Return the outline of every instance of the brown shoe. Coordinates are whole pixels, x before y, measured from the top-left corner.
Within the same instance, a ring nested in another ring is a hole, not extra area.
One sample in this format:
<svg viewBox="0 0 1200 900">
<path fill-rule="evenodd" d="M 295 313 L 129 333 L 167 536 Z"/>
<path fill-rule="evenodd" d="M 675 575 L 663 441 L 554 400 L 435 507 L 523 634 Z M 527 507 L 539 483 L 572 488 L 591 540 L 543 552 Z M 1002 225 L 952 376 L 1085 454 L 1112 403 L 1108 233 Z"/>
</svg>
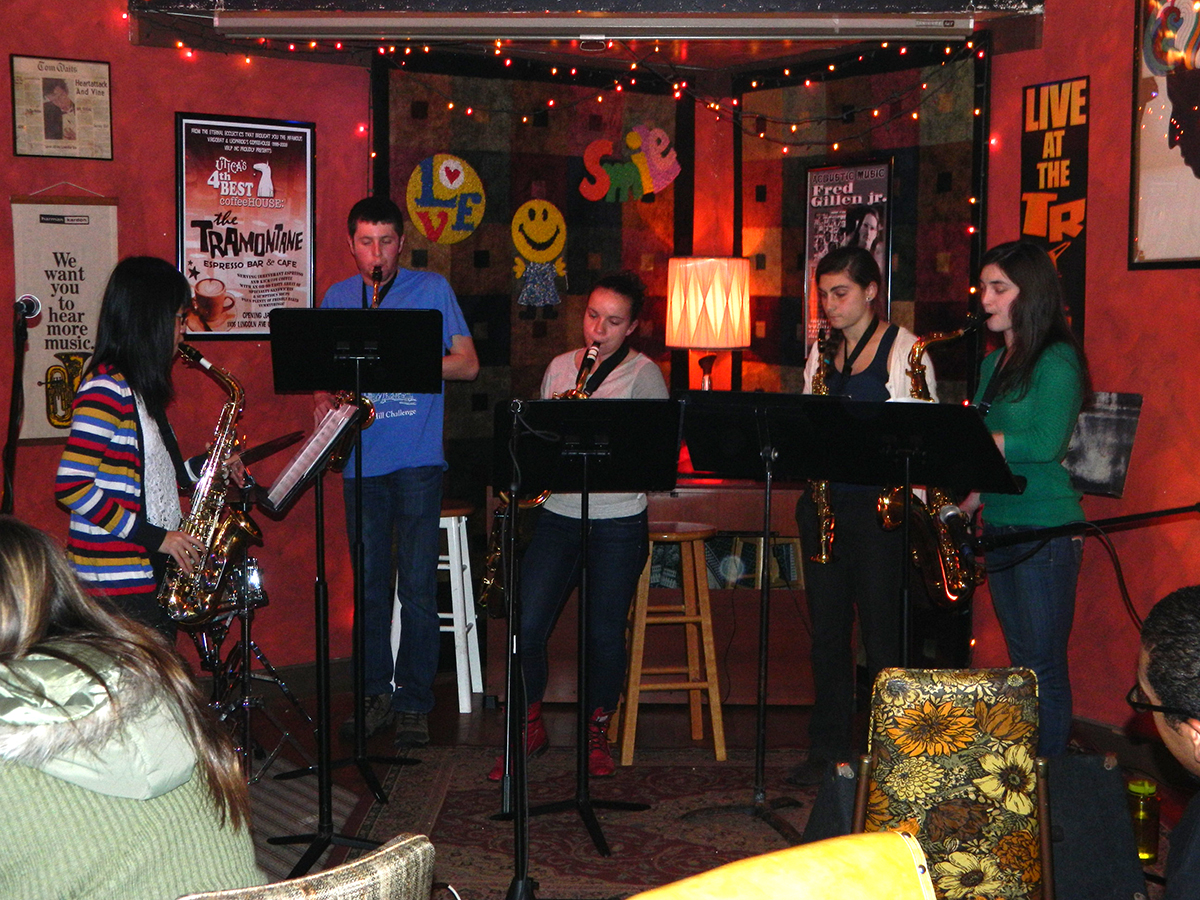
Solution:
<svg viewBox="0 0 1200 900">
<path fill-rule="evenodd" d="M 397 714 L 391 707 L 392 694 L 387 693 L 365 697 L 363 713 L 365 737 L 370 738 L 384 731 L 394 723 Z M 339 729 L 339 735 L 343 741 L 352 742 L 355 738 L 355 719 L 352 717 L 343 723 Z"/>
</svg>

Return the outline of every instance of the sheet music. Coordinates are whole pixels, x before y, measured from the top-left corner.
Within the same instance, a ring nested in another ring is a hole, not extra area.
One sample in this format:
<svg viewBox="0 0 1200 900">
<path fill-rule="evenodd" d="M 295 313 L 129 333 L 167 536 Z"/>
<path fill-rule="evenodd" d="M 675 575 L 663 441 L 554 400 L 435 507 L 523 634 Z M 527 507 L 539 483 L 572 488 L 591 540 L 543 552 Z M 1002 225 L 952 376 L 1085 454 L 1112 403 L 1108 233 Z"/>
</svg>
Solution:
<svg viewBox="0 0 1200 900">
<path fill-rule="evenodd" d="M 289 504 L 299 490 L 319 468 L 341 436 L 356 422 L 360 409 L 352 403 L 345 403 L 328 412 L 312 435 L 282 471 L 269 492 L 265 505 L 274 510 L 278 510 Z"/>
</svg>

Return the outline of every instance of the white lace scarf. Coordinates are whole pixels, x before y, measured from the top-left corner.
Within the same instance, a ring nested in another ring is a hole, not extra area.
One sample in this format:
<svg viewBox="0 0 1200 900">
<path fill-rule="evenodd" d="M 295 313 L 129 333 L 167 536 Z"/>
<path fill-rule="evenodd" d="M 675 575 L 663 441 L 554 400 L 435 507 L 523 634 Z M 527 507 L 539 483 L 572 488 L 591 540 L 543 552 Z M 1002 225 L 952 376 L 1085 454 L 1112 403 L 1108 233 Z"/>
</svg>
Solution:
<svg viewBox="0 0 1200 900">
<path fill-rule="evenodd" d="M 169 531 L 178 530 L 182 520 L 182 514 L 174 466 L 161 434 L 157 423 L 150 414 L 141 397 L 135 393 L 135 397 L 143 439 L 143 500 L 145 516 L 150 523 L 164 528 Z"/>
</svg>

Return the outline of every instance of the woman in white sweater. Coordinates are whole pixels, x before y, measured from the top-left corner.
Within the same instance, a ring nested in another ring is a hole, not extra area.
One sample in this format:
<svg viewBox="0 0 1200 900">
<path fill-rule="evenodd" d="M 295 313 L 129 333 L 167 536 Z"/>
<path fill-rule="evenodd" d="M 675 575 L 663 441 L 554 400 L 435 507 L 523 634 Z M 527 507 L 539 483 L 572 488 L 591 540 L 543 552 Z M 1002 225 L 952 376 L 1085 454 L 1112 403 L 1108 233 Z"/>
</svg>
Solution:
<svg viewBox="0 0 1200 900">
<path fill-rule="evenodd" d="M 602 778 L 616 771 L 607 744 L 607 727 L 623 686 L 626 666 L 625 625 L 631 601 L 648 554 L 647 500 L 643 493 L 598 493 L 589 495 L 589 589 L 587 657 L 589 661 L 587 708 L 592 711 L 589 723 L 589 774 Z M 536 757 L 549 745 L 540 710 L 547 682 L 547 642 L 562 609 L 579 580 L 581 554 L 580 539 L 581 495 L 554 493 L 545 503 L 521 566 L 521 641 L 528 719 L 526 753 Z M 540 394 L 546 400 L 574 388 L 581 363 L 590 347 L 598 352 L 586 386 L 592 399 L 667 399 L 668 393 L 661 371 L 652 360 L 627 345 L 626 340 L 636 332 L 644 300 L 644 287 L 632 272 L 602 277 L 589 296 L 583 322 L 584 346 L 556 357 L 546 369 Z M 502 778 L 502 759 L 489 774 L 491 781 Z"/>
</svg>

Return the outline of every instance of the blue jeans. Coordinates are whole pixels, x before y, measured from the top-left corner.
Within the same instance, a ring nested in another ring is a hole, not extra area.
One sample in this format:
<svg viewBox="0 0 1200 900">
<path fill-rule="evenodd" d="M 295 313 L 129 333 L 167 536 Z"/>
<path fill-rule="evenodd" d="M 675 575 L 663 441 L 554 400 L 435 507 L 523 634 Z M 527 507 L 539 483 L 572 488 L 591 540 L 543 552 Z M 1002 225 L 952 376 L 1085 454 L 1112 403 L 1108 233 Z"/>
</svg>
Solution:
<svg viewBox="0 0 1200 900">
<path fill-rule="evenodd" d="M 396 470 L 388 475 L 362 478 L 364 550 L 364 598 L 363 621 L 365 695 L 392 694 L 392 709 L 425 714 L 434 708 L 433 683 L 437 671 L 440 646 L 440 623 L 437 605 L 437 570 L 439 550 L 439 526 L 443 471 L 441 465 Z M 356 532 L 355 478 L 343 479 L 348 532 L 353 550 Z M 401 644 L 393 665 L 390 640 L 393 598 L 398 595 L 401 605 Z"/>
<path fill-rule="evenodd" d="M 626 667 L 625 629 L 629 608 L 648 555 L 648 519 L 645 511 L 635 516 L 591 520 L 588 545 L 588 579 L 589 585 L 586 658 L 588 675 L 587 709 L 615 710 L 624 683 Z M 548 679 L 547 642 L 558 618 L 580 576 L 581 552 L 581 520 L 542 510 L 521 565 L 521 645 L 527 702 L 542 701 Z"/>
<path fill-rule="evenodd" d="M 1061 536 L 1052 539 L 1026 559 L 1037 543 L 1024 543 L 988 550 L 986 556 L 989 585 L 994 608 L 1004 635 L 1012 665 L 1031 668 L 1037 676 L 1039 697 L 1039 755 L 1052 756 L 1064 753 L 1069 739 L 1072 717 L 1072 700 L 1068 666 L 1068 643 L 1073 621 L 1077 580 L 1082 558 L 1082 537 Z M 985 527 L 985 536 L 992 536 L 1024 530 L 1015 526 Z"/>
</svg>

